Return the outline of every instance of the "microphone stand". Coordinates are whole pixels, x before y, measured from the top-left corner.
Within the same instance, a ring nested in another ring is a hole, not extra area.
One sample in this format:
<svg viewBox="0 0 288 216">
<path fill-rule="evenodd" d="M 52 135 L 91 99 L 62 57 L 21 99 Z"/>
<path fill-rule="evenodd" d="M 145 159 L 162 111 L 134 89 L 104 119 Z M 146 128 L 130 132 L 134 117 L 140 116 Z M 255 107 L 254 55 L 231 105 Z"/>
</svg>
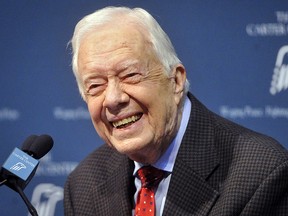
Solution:
<svg viewBox="0 0 288 216">
<path fill-rule="evenodd" d="M 24 202 L 26 205 L 28 209 L 28 210 L 32 216 L 38 216 L 38 214 L 35 208 L 31 203 L 25 194 L 20 186 L 19 186 L 14 178 L 8 180 L 10 181 L 8 182 L 12 183 L 15 189 L 21 197 Z"/>
<path fill-rule="evenodd" d="M 3 179 L 2 181 L 1 179 L 0 186 L 4 185 L 7 181 L 7 179 Z"/>
</svg>

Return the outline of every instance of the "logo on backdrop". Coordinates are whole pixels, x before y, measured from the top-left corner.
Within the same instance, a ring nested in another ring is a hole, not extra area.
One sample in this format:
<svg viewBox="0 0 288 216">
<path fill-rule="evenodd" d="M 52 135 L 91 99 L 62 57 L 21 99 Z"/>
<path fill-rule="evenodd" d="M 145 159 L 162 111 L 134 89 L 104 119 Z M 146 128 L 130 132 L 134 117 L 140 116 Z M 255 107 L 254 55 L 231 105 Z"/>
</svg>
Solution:
<svg viewBox="0 0 288 216">
<path fill-rule="evenodd" d="M 246 32 L 249 36 L 254 37 L 272 37 L 288 36 L 288 11 L 275 11 L 276 22 L 257 23 L 250 23 L 246 25 Z M 288 59 L 288 45 L 284 45 L 279 49 L 274 69 L 271 83 L 270 88 L 270 94 L 275 95 L 287 89 L 288 87 L 288 61 L 285 64 L 285 58 Z"/>
<path fill-rule="evenodd" d="M 19 162 L 17 163 L 10 168 L 12 170 L 18 171 L 22 169 L 26 169 L 27 168 L 23 163 Z"/>
<path fill-rule="evenodd" d="M 32 196 L 31 202 L 36 209 L 39 215 L 44 216 L 54 216 L 57 208 L 57 204 L 63 200 L 63 188 L 50 183 L 42 183 L 37 185 L 34 190 Z M 78 162 L 68 161 L 58 161 L 60 162 L 53 161 L 51 152 L 50 152 L 40 159 L 40 163 L 38 168 L 36 172 L 36 176 L 50 176 L 48 177 L 68 176 L 75 168 L 78 164 Z"/>
<path fill-rule="evenodd" d="M 288 61 L 286 65 L 284 59 L 285 55 L 288 60 L 288 57 L 288 45 L 284 45 L 286 46 L 283 46 L 279 49 L 278 54 L 276 60 L 275 66 L 270 89 L 270 93 L 273 95 L 275 95 L 275 94 L 285 90 L 288 88 Z"/>
<path fill-rule="evenodd" d="M 223 105 L 219 107 L 219 112 L 221 116 L 226 117 L 232 119 L 260 118 L 279 119 L 288 119 L 288 107 L 283 107 L 276 105 L 271 105 L 267 104 L 263 106 L 252 106 L 248 104 L 245 104 L 241 106 Z M 276 11 L 275 13 L 277 21 L 275 22 L 261 23 L 250 23 L 246 25 L 246 32 L 249 36 L 254 37 L 272 37 L 288 36 L 288 11 Z M 281 92 L 281 93 L 288 90 L 288 45 L 283 45 L 278 51 L 275 64 L 270 86 L 267 87 L 271 95 L 275 95 Z"/>
<path fill-rule="evenodd" d="M 57 205 L 57 203 L 63 200 L 63 188 L 49 183 L 43 183 L 36 186 L 33 192 L 32 197 L 31 203 L 36 209 L 39 215 L 44 216 L 54 216 Z"/>
</svg>

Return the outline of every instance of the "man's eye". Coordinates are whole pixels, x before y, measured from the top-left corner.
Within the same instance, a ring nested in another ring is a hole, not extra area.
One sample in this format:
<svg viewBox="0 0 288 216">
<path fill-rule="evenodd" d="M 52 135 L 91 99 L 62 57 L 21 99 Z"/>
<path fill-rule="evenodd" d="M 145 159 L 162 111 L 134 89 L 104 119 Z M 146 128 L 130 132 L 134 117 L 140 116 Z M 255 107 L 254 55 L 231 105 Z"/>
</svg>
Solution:
<svg viewBox="0 0 288 216">
<path fill-rule="evenodd" d="M 140 82 L 142 77 L 141 74 L 137 73 L 129 73 L 122 77 L 122 81 L 128 83 L 133 83 L 131 84 L 135 83 Z"/>
<path fill-rule="evenodd" d="M 130 73 L 126 75 L 127 78 L 132 77 L 138 75 L 138 73 Z"/>
<path fill-rule="evenodd" d="M 96 89 L 100 87 L 102 85 L 100 84 L 93 84 L 89 86 L 89 89 Z"/>
<path fill-rule="evenodd" d="M 89 95 L 95 96 L 102 92 L 105 88 L 105 84 L 99 84 L 93 83 L 91 84 L 90 84 L 88 88 L 86 90 L 86 94 Z"/>
</svg>

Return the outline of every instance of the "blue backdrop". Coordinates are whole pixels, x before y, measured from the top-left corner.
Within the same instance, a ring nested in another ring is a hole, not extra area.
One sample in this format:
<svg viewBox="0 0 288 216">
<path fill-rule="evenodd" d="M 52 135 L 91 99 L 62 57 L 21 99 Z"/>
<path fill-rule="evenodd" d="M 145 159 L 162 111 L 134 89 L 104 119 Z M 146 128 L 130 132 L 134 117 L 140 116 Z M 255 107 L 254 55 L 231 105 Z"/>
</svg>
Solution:
<svg viewBox="0 0 288 216">
<path fill-rule="evenodd" d="M 54 140 L 53 150 L 42 159 L 37 174 L 24 191 L 35 206 L 40 216 L 63 215 L 63 186 L 68 174 L 86 155 L 102 143 L 93 128 L 85 103 L 81 100 L 71 68 L 71 51 L 67 44 L 72 35 L 75 24 L 85 15 L 105 6 L 112 5 L 119 6 L 142 7 L 149 11 L 159 22 L 170 37 L 187 71 L 191 86 L 190 90 L 210 109 L 223 116 L 259 132 L 267 134 L 275 138 L 288 149 L 288 0 L 234 0 L 211 1 L 199 0 L 165 1 L 118 0 L 100 1 L 90 0 L 67 1 L 33 1 L 29 0 L 15 1 L 2 0 L 0 4 L 0 87 L 0 140 L 1 144 L 0 161 L 2 165 L 14 147 L 19 147 L 29 134 L 50 134 Z M 28 215 L 28 212 L 20 197 L 6 186 L 1 186 L 0 193 L 2 198 L 0 202 L 1 215 Z"/>
</svg>

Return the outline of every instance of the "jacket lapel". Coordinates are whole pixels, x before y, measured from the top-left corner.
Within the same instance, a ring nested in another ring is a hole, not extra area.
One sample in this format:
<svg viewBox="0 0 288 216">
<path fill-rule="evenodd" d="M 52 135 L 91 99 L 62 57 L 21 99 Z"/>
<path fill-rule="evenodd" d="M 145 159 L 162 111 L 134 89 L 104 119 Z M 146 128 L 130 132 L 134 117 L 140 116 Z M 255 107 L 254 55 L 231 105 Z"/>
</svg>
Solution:
<svg viewBox="0 0 288 216">
<path fill-rule="evenodd" d="M 135 187 L 133 183 L 133 172 L 134 166 L 133 161 L 129 160 L 126 156 L 121 155 L 122 160 L 120 160 L 118 164 L 117 159 L 110 158 L 111 162 L 111 166 L 114 168 L 106 172 L 111 172 L 108 179 L 103 183 L 98 185 L 95 189 L 95 194 L 99 194 L 102 198 L 100 200 L 98 196 L 94 198 L 94 202 L 95 206 L 99 206 L 98 210 L 96 210 L 96 215 L 131 215 L 132 209 L 132 205 L 133 195 L 135 191 Z"/>
<path fill-rule="evenodd" d="M 209 185 L 208 180 L 213 173 L 219 165 L 219 159 L 217 155 L 217 152 L 214 146 L 214 129 L 209 117 L 212 114 L 191 95 L 189 93 L 189 97 L 192 102 L 192 108 L 189 122 L 178 153 L 173 170 L 164 209 L 163 215 L 208 215 L 209 212 L 219 196 L 219 192 Z"/>
<path fill-rule="evenodd" d="M 164 209 L 163 215 L 186 215 L 184 216 L 193 215 L 208 215 L 209 212 L 220 194 L 215 190 L 196 173 L 189 167 L 183 162 L 177 162 L 175 169 L 175 173 L 173 172 Z"/>
</svg>

